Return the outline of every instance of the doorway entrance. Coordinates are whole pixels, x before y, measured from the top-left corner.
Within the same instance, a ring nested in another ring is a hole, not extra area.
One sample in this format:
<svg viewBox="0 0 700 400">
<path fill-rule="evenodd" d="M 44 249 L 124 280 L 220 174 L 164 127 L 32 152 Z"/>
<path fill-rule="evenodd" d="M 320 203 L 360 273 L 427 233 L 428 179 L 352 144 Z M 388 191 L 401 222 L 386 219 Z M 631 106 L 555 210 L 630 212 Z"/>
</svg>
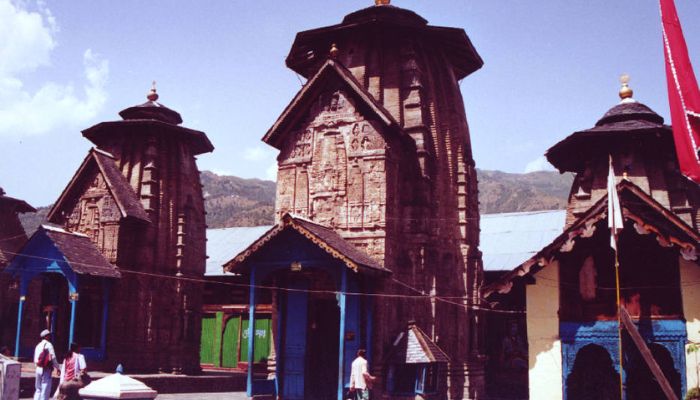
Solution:
<svg viewBox="0 0 700 400">
<path fill-rule="evenodd" d="M 319 287 L 324 287 L 332 282 L 315 276 L 313 283 L 306 279 L 296 278 L 288 283 L 293 290 L 286 294 L 283 309 L 283 334 L 281 346 L 282 372 L 281 390 L 283 398 L 291 400 L 310 399 L 328 400 L 337 399 L 338 387 L 340 310 L 336 297 L 330 292 L 319 292 Z"/>
<path fill-rule="evenodd" d="M 333 295 L 316 296 L 309 302 L 307 343 L 306 374 L 305 378 L 307 383 L 305 392 L 307 399 L 337 399 L 338 367 L 339 323 L 339 309 L 337 301 Z"/>
</svg>

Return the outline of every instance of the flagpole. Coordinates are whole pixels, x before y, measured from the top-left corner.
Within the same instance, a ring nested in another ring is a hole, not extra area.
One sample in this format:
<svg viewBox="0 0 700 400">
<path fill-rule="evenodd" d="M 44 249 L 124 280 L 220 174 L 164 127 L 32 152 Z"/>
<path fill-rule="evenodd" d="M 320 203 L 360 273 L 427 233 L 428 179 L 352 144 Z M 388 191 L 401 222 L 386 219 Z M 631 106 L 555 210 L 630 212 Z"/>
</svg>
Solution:
<svg viewBox="0 0 700 400">
<path fill-rule="evenodd" d="M 618 253 L 617 249 L 614 249 L 615 259 L 615 266 L 616 288 L 616 302 L 617 308 L 616 308 L 618 319 L 618 346 L 619 368 L 619 375 L 620 399 L 624 399 L 624 387 L 622 378 L 623 374 L 623 361 L 622 338 L 621 306 L 620 286 L 619 269 L 619 264 Z M 618 236 L 614 234 L 616 241 Z"/>
<path fill-rule="evenodd" d="M 614 252 L 615 267 L 616 309 L 618 320 L 618 347 L 619 371 L 620 399 L 624 399 L 623 368 L 622 331 L 621 308 L 620 281 L 620 270 L 618 246 L 617 242 L 618 234 L 623 228 L 624 222 L 618 194 L 613 164 L 612 155 L 609 154 L 609 167 L 607 183 L 608 207 L 608 226 L 610 230 L 610 244 Z M 626 75 L 621 80 L 624 88 L 629 78 Z"/>
</svg>

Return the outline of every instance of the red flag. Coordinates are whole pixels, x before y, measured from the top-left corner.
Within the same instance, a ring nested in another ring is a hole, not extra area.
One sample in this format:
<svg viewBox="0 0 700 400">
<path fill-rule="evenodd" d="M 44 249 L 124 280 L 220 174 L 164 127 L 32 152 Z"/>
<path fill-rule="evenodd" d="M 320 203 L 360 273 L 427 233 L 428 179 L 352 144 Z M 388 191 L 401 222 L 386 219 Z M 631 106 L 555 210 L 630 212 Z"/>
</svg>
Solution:
<svg viewBox="0 0 700 400">
<path fill-rule="evenodd" d="M 700 92 L 696 78 L 692 68 L 686 44 L 673 0 L 660 0 L 660 5 L 665 53 L 667 82 L 668 86 L 669 100 L 675 145 L 681 172 L 690 179 L 700 184 L 700 156 L 698 152 L 700 144 Z"/>
</svg>

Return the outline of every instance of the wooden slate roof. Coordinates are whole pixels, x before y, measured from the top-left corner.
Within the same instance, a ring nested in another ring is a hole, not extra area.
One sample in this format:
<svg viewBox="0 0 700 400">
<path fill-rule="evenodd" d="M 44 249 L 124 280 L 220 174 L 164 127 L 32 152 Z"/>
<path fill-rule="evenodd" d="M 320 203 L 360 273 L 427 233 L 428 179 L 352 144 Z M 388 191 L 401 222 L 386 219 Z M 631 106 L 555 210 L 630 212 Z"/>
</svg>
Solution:
<svg viewBox="0 0 700 400">
<path fill-rule="evenodd" d="M 426 20 L 412 11 L 389 5 L 378 7 L 374 6 L 359 10 L 347 15 L 340 24 L 304 31 L 297 34 L 286 60 L 287 66 L 307 78 L 315 73 L 316 69 L 326 56 L 333 42 L 340 43 L 344 40 L 356 40 L 371 30 L 382 32 L 385 36 L 390 35 L 419 38 L 424 40 L 430 46 L 442 49 L 447 60 L 453 68 L 457 81 L 483 67 L 483 61 L 477 52 L 466 33 L 463 29 L 428 25 Z"/>
<path fill-rule="evenodd" d="M 575 132 L 548 149 L 545 154 L 547 160 L 561 172 L 569 171 L 574 172 L 579 172 L 586 161 L 592 158 L 593 154 L 597 154 L 603 151 L 607 152 L 618 144 L 625 144 L 633 142 L 637 145 L 645 145 L 663 152 L 665 146 L 668 151 L 674 152 L 672 132 L 671 127 L 664 124 L 664 119 L 644 104 L 634 101 L 625 101 L 608 110 L 595 126 L 589 129 Z"/>
<path fill-rule="evenodd" d="M 449 356 L 435 343 L 431 340 L 429 336 L 416 325 L 414 321 L 410 321 L 406 331 L 401 333 L 390 352 L 389 356 L 392 363 L 401 364 L 443 363 L 449 363 Z"/>
<path fill-rule="evenodd" d="M 228 272 L 239 272 L 250 257 L 257 252 L 261 252 L 267 243 L 282 232 L 291 229 L 301 234 L 331 256 L 341 261 L 349 268 L 356 272 L 362 269 L 386 273 L 391 273 L 375 260 L 331 229 L 304 218 L 290 214 L 286 214 L 277 225 L 268 231 L 244 250 L 231 260 L 224 264 L 224 270 Z"/>
<path fill-rule="evenodd" d="M 62 229 L 44 225 L 40 228 L 42 228 L 56 247 L 63 255 L 66 261 L 70 266 L 73 271 L 79 274 L 99 276 L 117 278 L 121 276 L 117 267 L 108 262 L 98 249 L 86 235 L 66 231 Z"/>
<path fill-rule="evenodd" d="M 634 222 L 637 228 L 656 235 L 658 242 L 666 246 L 676 245 L 683 257 L 692 260 L 697 260 L 697 255 L 700 251 L 700 234 L 687 224 L 675 214 L 667 209 L 640 188 L 631 182 L 623 179 L 617 186 L 624 220 Z M 607 204 L 608 198 L 606 194 L 548 245 L 493 283 L 482 288 L 482 293 L 485 298 L 494 292 L 507 293 L 510 289 L 513 280 L 524 276 L 534 274 L 547 266 L 557 253 L 573 246 L 578 237 L 591 237 L 597 229 L 596 225 L 607 218 Z"/>
<path fill-rule="evenodd" d="M 288 105 L 277 120 L 261 140 L 281 150 L 282 139 L 289 130 L 293 129 L 298 122 L 306 116 L 306 110 L 318 99 L 318 95 L 324 88 L 329 79 L 338 79 L 360 103 L 360 107 L 366 109 L 384 125 L 400 131 L 399 125 L 389 111 L 372 96 L 355 78 L 350 71 L 334 60 L 327 60 L 314 76 L 307 82 Z"/>
<path fill-rule="evenodd" d="M 79 198 L 82 187 L 82 180 L 83 176 L 92 172 L 95 167 L 104 178 L 110 193 L 114 199 L 120 211 L 123 218 L 131 217 L 142 221 L 149 222 L 148 216 L 138 197 L 117 166 L 114 157 L 110 154 L 95 148 L 92 148 L 81 165 L 48 214 L 47 219 L 52 222 L 59 222 L 60 216 L 56 214 L 63 209 L 72 209 L 72 205 Z"/>
<path fill-rule="evenodd" d="M 149 133 L 157 133 L 166 136 L 172 136 L 184 139 L 189 145 L 194 155 L 210 152 L 214 151 L 214 147 L 204 132 L 169 123 L 159 119 L 151 118 L 145 118 L 145 116 L 141 119 L 127 119 L 119 121 L 108 121 L 99 123 L 82 131 L 83 136 L 99 147 L 102 143 L 112 139 L 114 135 L 129 134 L 141 134 L 145 129 Z"/>
<path fill-rule="evenodd" d="M 8 265 L 6 271 L 14 274 L 21 273 L 26 268 L 36 269 L 36 272 L 42 272 L 54 262 L 68 266 L 76 274 L 115 278 L 122 277 L 117 267 L 108 262 L 99 250 L 86 235 L 67 231 L 59 227 L 48 225 L 41 225 Z M 47 247 L 55 250 L 47 251 Z"/>
<path fill-rule="evenodd" d="M 36 209 L 27 203 L 26 201 L 7 196 L 5 191 L 0 186 L 0 209 L 12 208 L 14 213 L 19 213 L 36 212 Z"/>
</svg>

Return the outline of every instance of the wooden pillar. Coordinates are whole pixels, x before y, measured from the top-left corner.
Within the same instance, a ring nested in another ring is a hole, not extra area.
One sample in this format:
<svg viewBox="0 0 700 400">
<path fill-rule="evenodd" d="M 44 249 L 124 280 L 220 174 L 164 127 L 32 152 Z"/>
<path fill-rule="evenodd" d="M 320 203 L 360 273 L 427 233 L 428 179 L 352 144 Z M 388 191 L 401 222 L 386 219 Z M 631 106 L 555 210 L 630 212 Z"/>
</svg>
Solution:
<svg viewBox="0 0 700 400">
<path fill-rule="evenodd" d="M 104 357 L 106 356 L 106 342 L 107 328 L 109 303 L 110 287 L 110 281 L 105 277 L 102 282 L 103 290 L 103 300 L 101 328 L 100 347 L 101 356 Z"/>
<path fill-rule="evenodd" d="M 24 276 L 20 276 L 19 298 L 18 313 L 16 333 L 15 352 L 15 357 L 19 357 L 20 348 L 21 328 L 22 319 L 23 313 L 23 307 L 26 300 L 27 280 Z"/>
<path fill-rule="evenodd" d="M 255 269 L 254 265 L 251 269 L 250 278 L 249 309 L 248 345 L 248 360 L 247 383 L 247 397 L 252 398 L 254 393 L 253 386 L 254 353 L 255 331 L 255 317 L 256 291 Z"/>
<path fill-rule="evenodd" d="M 69 349 L 74 340 L 75 323 L 77 307 L 77 303 L 79 299 L 78 287 L 77 276 L 74 283 L 68 278 L 69 293 L 69 297 L 71 304 L 71 314 L 69 328 L 68 346 L 66 347 Z"/>
<path fill-rule="evenodd" d="M 345 336 L 346 302 L 347 280 L 347 267 L 341 266 L 342 270 L 341 277 L 339 298 L 340 316 L 339 339 L 339 356 L 338 365 L 339 369 L 338 376 L 338 389 L 337 400 L 343 400 L 344 384 L 344 366 Z"/>
</svg>

